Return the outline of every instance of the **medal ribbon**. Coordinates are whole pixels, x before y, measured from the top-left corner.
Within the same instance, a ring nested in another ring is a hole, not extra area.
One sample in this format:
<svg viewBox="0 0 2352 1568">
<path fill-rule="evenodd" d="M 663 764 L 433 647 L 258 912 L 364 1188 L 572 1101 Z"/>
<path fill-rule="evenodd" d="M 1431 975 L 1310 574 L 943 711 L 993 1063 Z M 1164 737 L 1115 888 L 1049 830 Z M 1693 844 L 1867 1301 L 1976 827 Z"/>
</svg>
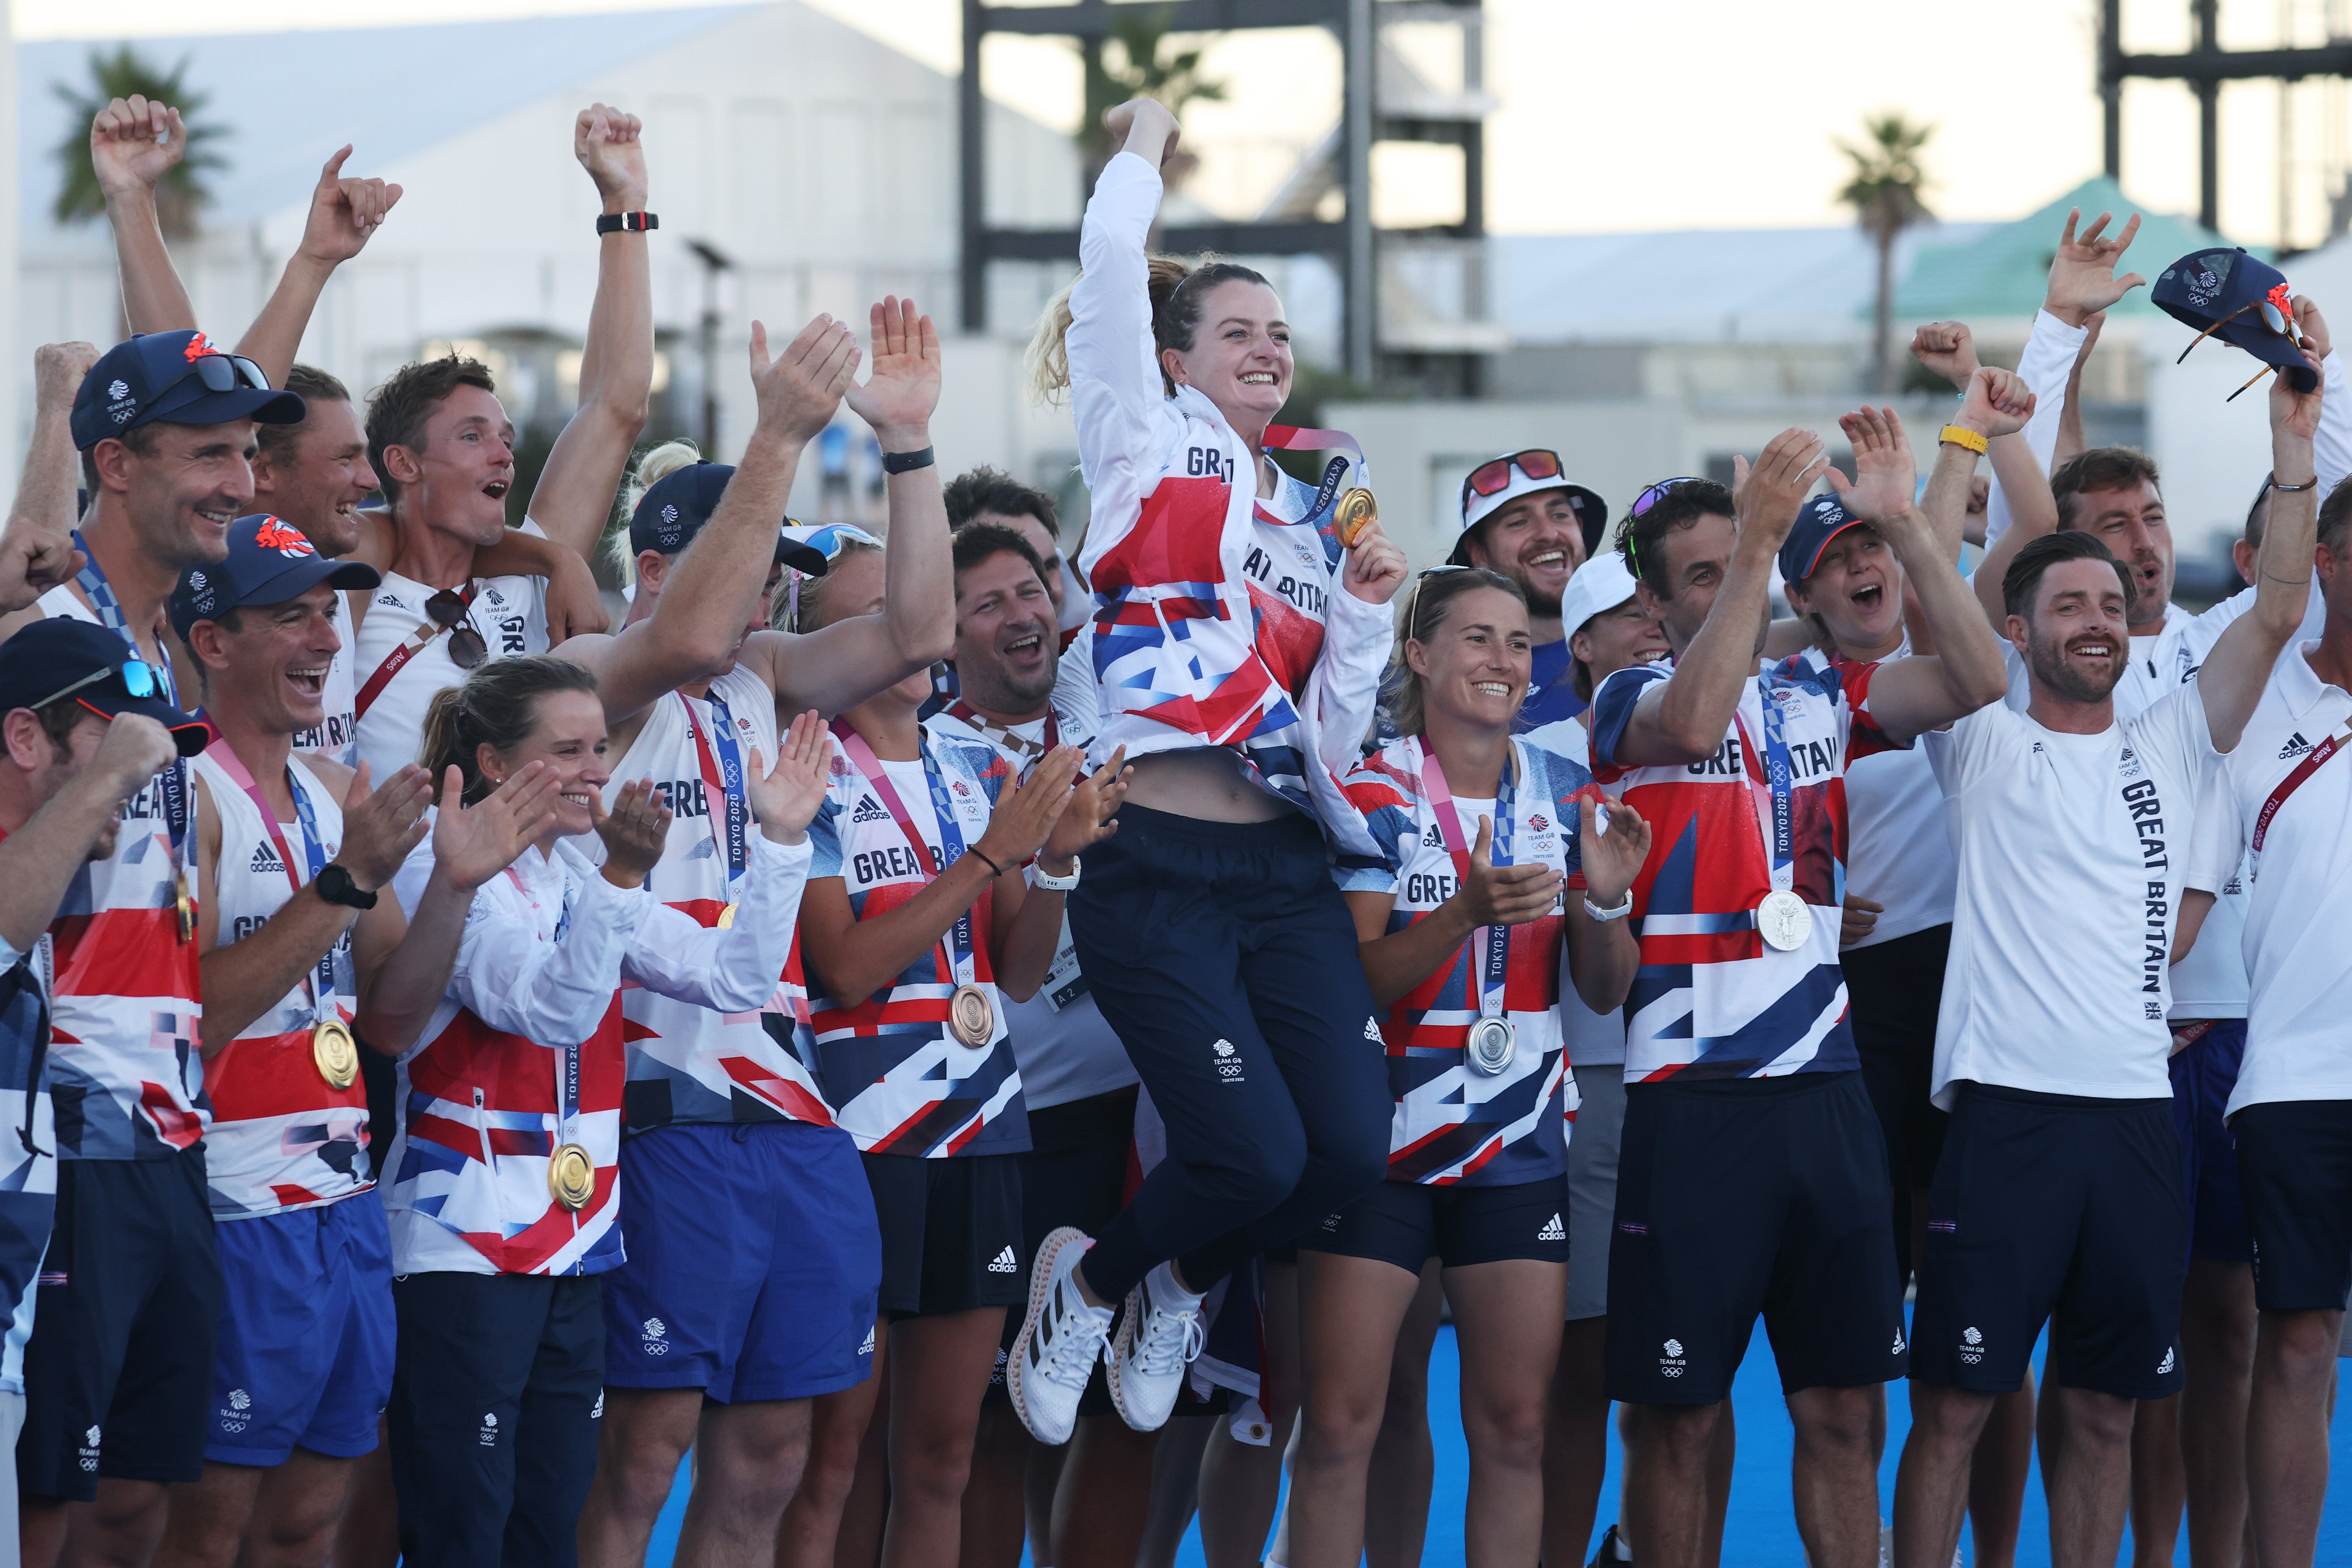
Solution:
<svg viewBox="0 0 2352 1568">
<path fill-rule="evenodd" d="M 1469 977 L 1472 1003 L 1482 1019 L 1503 1012 L 1509 929 L 1501 924 L 1479 927 Z M 1451 860 L 1465 885 L 1469 875 L 1471 845 L 1461 824 L 1440 761 L 1423 738 L 1414 741 L 1422 761 L 1422 779 Z M 1516 748 L 1498 779 L 1489 863 L 1498 867 L 1511 864 L 1515 800 Z M 1491 1012 L 1486 1005 L 1489 995 L 1495 999 Z"/>
<path fill-rule="evenodd" d="M 176 869 L 175 897 L 181 889 L 193 889 L 193 877 L 186 852 L 189 818 L 187 765 L 184 758 L 178 758 L 159 773 L 172 857 Z M 96 558 L 77 528 L 72 535 L 74 547 L 83 554 L 86 563 L 77 574 L 76 580 L 101 622 L 123 640 L 131 657 L 148 662 Z M 165 699 L 175 708 L 178 705 L 174 678 L 166 655 L 152 666 L 163 683 Z M 159 655 L 163 645 L 158 636 Z"/>
<path fill-rule="evenodd" d="M 1060 744 L 1057 715 L 1050 706 L 1045 716 L 1043 743 L 1027 740 L 1006 727 L 982 716 L 959 697 L 945 711 L 947 716 L 961 720 L 1001 747 L 1012 751 L 1022 759 L 1024 782 L 1041 758 Z"/>
<path fill-rule="evenodd" d="M 2259 810 L 2250 840 L 2247 854 L 2250 883 L 2259 876 L 2259 865 L 2269 829 L 2274 818 L 2288 798 L 2339 751 L 2352 746 L 2352 724 L 2347 724 L 2329 736 L 2304 758 L 2270 794 Z"/>
<path fill-rule="evenodd" d="M 558 1126 L 550 1155 L 551 1159 L 554 1150 L 572 1141 L 569 1134 L 580 1113 L 581 1085 L 581 1046 L 578 1041 L 564 1045 L 558 1053 L 556 1070 L 559 1102 Z M 510 864 L 504 872 L 509 881 L 530 904 L 535 915 L 542 912 L 539 901 Z M 560 913 L 552 941 L 561 944 L 568 931 L 570 920 L 569 899 L 567 895 Z"/>
<path fill-rule="evenodd" d="M 1352 462 L 1358 486 L 1370 487 L 1369 465 L 1358 442 L 1346 432 L 1327 429 L 1270 425 L 1265 431 L 1262 445 L 1268 450 L 1315 451 L 1332 450 L 1344 455 L 1335 456 L 1326 467 L 1314 505 L 1300 521 L 1316 523 L 1329 511 L 1339 493 L 1341 477 Z"/>
<path fill-rule="evenodd" d="M 427 617 L 413 634 L 385 659 L 361 686 L 354 698 L 354 723 L 362 718 L 394 676 L 415 656 L 444 632 L 455 630 L 456 622 L 446 627 Z M 467 606 L 468 621 L 479 581 L 471 579 L 457 591 Z"/>
<path fill-rule="evenodd" d="M 928 880 L 935 880 L 964 854 L 964 847 L 952 806 L 927 737 L 919 740 L 920 755 L 941 843 L 941 853 L 935 858 L 912 822 L 910 815 L 868 743 L 837 717 L 832 727 L 856 770 L 881 800 L 915 852 L 917 865 L 926 869 Z M 971 908 L 969 904 L 958 916 L 947 936 L 951 982 L 957 985 L 975 983 Z"/>
<path fill-rule="evenodd" d="M 1782 714 L 1768 691 L 1760 700 L 1765 735 L 1762 764 L 1763 782 L 1755 782 L 1758 749 L 1741 716 L 1735 712 L 1734 721 L 1742 742 L 1743 773 L 1750 781 L 1772 887 L 1777 893 L 1793 890 L 1793 772 Z"/>
<path fill-rule="evenodd" d="M 729 707 L 714 688 L 707 697 L 712 711 L 714 736 L 706 736 L 690 698 L 679 693 L 697 747 L 699 768 L 707 796 L 719 796 L 724 805 L 714 801 L 708 814 L 716 848 L 724 859 L 727 896 L 731 900 L 747 866 L 749 818 L 744 764 Z"/>
<path fill-rule="evenodd" d="M 304 840 L 303 873 L 297 873 L 295 860 L 270 803 L 265 798 L 248 769 L 225 737 L 214 740 L 205 752 L 239 786 L 255 806 L 295 894 L 317 876 L 326 862 L 326 854 L 312 807 L 293 775 L 294 765 L 289 760 L 287 783 L 296 806 L 298 827 Z M 314 1023 L 329 1020 L 332 1006 L 332 950 L 331 946 L 306 978 Z"/>
</svg>

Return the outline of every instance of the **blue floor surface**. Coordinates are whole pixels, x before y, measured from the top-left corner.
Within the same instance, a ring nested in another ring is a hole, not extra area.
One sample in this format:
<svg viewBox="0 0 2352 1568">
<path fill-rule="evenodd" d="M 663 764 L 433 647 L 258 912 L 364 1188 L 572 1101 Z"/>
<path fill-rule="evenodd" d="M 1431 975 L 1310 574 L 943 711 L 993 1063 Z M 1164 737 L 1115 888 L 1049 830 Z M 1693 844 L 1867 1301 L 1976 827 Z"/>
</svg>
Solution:
<svg viewBox="0 0 2352 1568">
<path fill-rule="evenodd" d="M 1738 1429 L 1738 1457 L 1727 1526 L 1725 1562 L 1741 1568 L 1801 1568 L 1803 1559 L 1790 1509 L 1789 1485 L 1792 1436 L 1768 1345 L 1759 1331 L 1735 1382 L 1734 1396 Z M 1430 1407 L 1438 1464 L 1423 1560 L 1426 1568 L 1445 1568 L 1464 1563 L 1464 1509 L 1468 1476 L 1458 1408 L 1458 1368 L 1453 1328 L 1442 1329 L 1432 1358 Z M 2352 1398 L 2338 1401 L 2330 1443 L 2337 1461 L 2322 1524 L 2316 1564 L 2352 1567 Z M 2028 1490 L 2018 1555 L 2020 1568 L 2049 1568 L 2047 1520 L 2037 1465 Z M 1889 1440 L 1880 1477 L 1882 1511 L 1891 1503 L 1895 1469 L 1908 1417 L 1906 1385 L 1890 1385 Z M 656 1568 L 669 1568 L 685 1503 L 684 1469 L 655 1531 L 647 1562 Z M 1178 1556 L 1179 1568 L 1204 1568 L 1195 1530 Z M 1613 1435 L 1604 1500 L 1616 1497 L 1621 1456 Z M 2175 1563 L 2187 1568 L 2186 1541 L 2176 1548 Z M 1601 1524 L 1614 1517 L 1613 1501 L 1604 1501 Z M 2128 1534 L 2119 1562 L 2130 1562 Z"/>
</svg>

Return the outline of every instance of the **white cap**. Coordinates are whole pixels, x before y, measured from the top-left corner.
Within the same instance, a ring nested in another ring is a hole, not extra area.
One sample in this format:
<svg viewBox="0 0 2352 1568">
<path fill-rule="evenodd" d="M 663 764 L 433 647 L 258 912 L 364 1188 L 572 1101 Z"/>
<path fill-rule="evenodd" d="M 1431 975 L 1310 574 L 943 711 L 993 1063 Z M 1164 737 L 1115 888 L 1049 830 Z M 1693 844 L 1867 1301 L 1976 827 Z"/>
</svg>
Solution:
<svg viewBox="0 0 2352 1568">
<path fill-rule="evenodd" d="M 1562 591 L 1560 615 L 1564 636 L 1571 636 L 1594 616 L 1615 609 L 1635 595 L 1636 580 L 1617 551 L 1610 549 L 1586 561 L 1572 575 Z"/>
<path fill-rule="evenodd" d="M 1520 497 L 1553 490 L 1565 491 L 1589 544 L 1606 528 L 1608 504 L 1595 492 L 1561 476 L 1533 479 L 1514 463 L 1509 465 L 1507 486 L 1492 496 L 1482 496 L 1472 490 L 1463 497 L 1460 532 L 1448 559 L 1454 565 L 1469 565 L 1467 550 L 1470 533 L 1496 510 Z"/>
</svg>

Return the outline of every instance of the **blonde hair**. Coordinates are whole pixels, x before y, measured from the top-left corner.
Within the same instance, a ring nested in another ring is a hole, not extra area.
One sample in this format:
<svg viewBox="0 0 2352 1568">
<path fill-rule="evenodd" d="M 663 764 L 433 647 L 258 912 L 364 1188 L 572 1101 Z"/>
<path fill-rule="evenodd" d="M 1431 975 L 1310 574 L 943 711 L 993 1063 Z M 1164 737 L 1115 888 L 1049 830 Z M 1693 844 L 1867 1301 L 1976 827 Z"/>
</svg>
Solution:
<svg viewBox="0 0 2352 1568">
<path fill-rule="evenodd" d="M 823 595 L 841 564 L 859 554 L 882 552 L 884 546 L 854 538 L 842 538 L 824 575 L 810 576 L 787 567 L 785 586 L 772 598 L 770 612 L 771 629 L 802 634 L 816 629 L 821 622 Z"/>
<path fill-rule="evenodd" d="M 652 447 L 639 455 L 621 491 L 621 525 L 610 534 L 606 549 L 608 562 L 625 587 L 634 588 L 636 578 L 635 552 L 629 539 L 634 514 L 646 493 L 657 481 L 703 460 L 697 444 L 686 438 L 675 438 Z"/>
<path fill-rule="evenodd" d="M 1485 568 L 1446 567 L 1420 574 L 1405 599 L 1388 668 L 1382 678 L 1382 706 L 1399 735 L 1418 736 L 1425 733 L 1425 690 L 1423 677 L 1409 665 L 1408 643 L 1426 641 L 1447 622 L 1453 601 L 1465 593 L 1486 588 L 1501 591 L 1526 605 L 1526 592 L 1516 580 Z"/>
<path fill-rule="evenodd" d="M 1206 291 L 1226 281 L 1244 281 L 1272 287 L 1262 274 L 1209 252 L 1191 260 L 1162 254 L 1147 256 L 1147 287 L 1151 308 L 1155 353 L 1170 349 L 1187 352 L 1192 348 Z M 1073 319 L 1069 297 L 1081 273 L 1056 293 L 1044 309 L 1024 356 L 1024 370 L 1034 402 L 1056 405 L 1071 382 L 1066 338 Z M 1174 396 L 1174 385 L 1162 368 L 1163 395 Z"/>
</svg>

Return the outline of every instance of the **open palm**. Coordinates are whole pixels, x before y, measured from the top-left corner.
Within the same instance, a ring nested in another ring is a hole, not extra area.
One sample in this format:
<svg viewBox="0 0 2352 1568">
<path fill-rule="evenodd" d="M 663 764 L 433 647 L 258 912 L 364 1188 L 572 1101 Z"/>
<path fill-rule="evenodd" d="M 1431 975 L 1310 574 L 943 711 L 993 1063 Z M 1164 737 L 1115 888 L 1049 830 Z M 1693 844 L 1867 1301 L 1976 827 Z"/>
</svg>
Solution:
<svg viewBox="0 0 2352 1568">
<path fill-rule="evenodd" d="M 533 841 L 558 801 L 557 776 L 545 763 L 534 761 L 517 770 L 486 799 L 471 807 L 462 805 L 463 776 L 454 765 L 445 771 L 433 837 L 436 863 L 456 887 L 470 893 L 512 863 Z"/>
<path fill-rule="evenodd" d="M 820 715 L 813 709 L 797 716 L 782 739 L 774 767 L 763 768 L 759 752 L 753 750 L 747 777 L 747 796 L 761 828 L 782 833 L 787 842 L 796 842 L 823 803 L 830 776 L 831 739 Z"/>
<path fill-rule="evenodd" d="M 919 313 L 913 300 L 889 297 L 870 309 L 871 371 L 867 382 L 849 386 L 845 396 L 852 408 L 878 433 L 925 424 L 938 403 L 940 387 L 940 351 L 938 333 L 930 319 Z"/>
</svg>

